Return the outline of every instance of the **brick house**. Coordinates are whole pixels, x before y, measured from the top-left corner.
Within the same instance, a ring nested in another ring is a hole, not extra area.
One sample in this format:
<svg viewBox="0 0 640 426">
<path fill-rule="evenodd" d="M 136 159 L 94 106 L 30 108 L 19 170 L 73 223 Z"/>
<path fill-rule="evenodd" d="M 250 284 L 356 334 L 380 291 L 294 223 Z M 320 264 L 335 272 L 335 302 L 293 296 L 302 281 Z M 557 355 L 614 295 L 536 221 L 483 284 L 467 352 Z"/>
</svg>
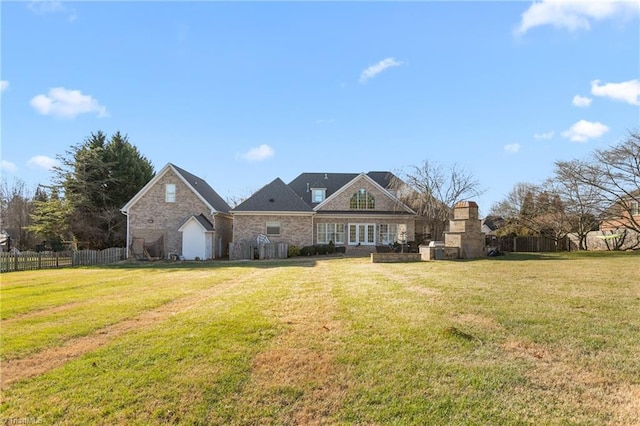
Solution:
<svg viewBox="0 0 640 426">
<path fill-rule="evenodd" d="M 285 242 L 299 247 L 332 242 L 338 247 L 343 247 L 346 253 L 369 253 L 375 251 L 375 246 L 389 244 L 399 241 L 415 241 L 416 213 L 397 198 L 392 183 L 396 178 L 391 172 L 371 172 L 367 173 L 302 173 L 287 185 L 278 177 L 232 210 L 233 218 L 233 243 L 248 242 L 255 243 L 260 234 L 266 235 L 271 242 Z"/>
<path fill-rule="evenodd" d="M 226 255 L 228 246 L 232 236 L 232 218 L 229 205 L 212 189 L 206 181 L 168 162 L 120 211 L 127 216 L 127 240 L 130 253 L 137 257 L 168 258 L 173 255 L 181 255 L 186 259 L 215 259 Z"/>
<path fill-rule="evenodd" d="M 640 229 L 640 190 L 629 193 L 629 196 L 624 198 L 620 201 L 615 203 L 606 213 L 608 217 L 601 221 L 599 228 L 602 231 L 614 231 L 620 229 Z"/>
</svg>

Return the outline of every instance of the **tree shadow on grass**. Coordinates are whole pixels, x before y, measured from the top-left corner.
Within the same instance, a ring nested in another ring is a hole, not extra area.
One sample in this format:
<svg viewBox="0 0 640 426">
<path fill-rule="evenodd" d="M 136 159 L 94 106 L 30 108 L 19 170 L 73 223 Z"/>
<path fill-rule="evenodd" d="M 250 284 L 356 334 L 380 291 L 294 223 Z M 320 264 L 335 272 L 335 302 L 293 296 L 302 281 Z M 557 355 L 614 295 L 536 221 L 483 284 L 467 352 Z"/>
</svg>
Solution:
<svg viewBox="0 0 640 426">
<path fill-rule="evenodd" d="M 505 253 L 505 254 L 493 257 L 487 257 L 472 259 L 460 259 L 456 261 L 469 262 L 482 260 L 499 261 L 517 261 L 540 260 L 570 260 L 566 255 L 559 253 L 535 253 L 515 252 Z"/>
<path fill-rule="evenodd" d="M 152 269 L 157 270 L 161 269 L 174 270 L 199 270 L 208 269 L 212 270 L 231 267 L 238 268 L 269 269 L 283 267 L 315 267 L 317 262 L 315 258 L 310 259 L 304 258 L 291 258 L 293 259 L 261 260 L 234 260 L 236 261 L 224 260 L 190 261 L 174 261 L 166 260 L 144 261 L 127 261 L 115 264 L 96 266 L 89 266 L 89 268 L 128 269 Z"/>
</svg>

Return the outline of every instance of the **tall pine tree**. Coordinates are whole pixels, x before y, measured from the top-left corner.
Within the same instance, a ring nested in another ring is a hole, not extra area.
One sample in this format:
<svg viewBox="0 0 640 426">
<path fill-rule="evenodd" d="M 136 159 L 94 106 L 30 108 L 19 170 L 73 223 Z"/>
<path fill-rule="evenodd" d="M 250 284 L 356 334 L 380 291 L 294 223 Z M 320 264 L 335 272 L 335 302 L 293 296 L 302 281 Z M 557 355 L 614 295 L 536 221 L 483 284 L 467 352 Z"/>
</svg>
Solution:
<svg viewBox="0 0 640 426">
<path fill-rule="evenodd" d="M 128 140 L 127 136 L 117 132 L 109 139 L 102 131 L 94 132 L 80 144 L 73 146 L 63 155 L 59 155 L 60 166 L 54 169 L 54 184 L 64 198 L 68 210 L 64 213 L 71 237 L 83 246 L 100 249 L 116 246 L 125 246 L 126 219 L 120 212 L 120 208 L 154 176 L 153 165 Z"/>
</svg>

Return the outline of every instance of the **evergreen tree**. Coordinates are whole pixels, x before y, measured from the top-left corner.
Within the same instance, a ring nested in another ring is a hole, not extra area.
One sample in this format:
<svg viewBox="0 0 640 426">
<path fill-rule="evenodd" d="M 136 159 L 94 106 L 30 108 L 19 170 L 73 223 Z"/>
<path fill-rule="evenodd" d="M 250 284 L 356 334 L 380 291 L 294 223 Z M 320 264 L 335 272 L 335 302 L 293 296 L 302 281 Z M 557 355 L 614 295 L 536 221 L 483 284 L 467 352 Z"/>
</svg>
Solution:
<svg viewBox="0 0 640 426">
<path fill-rule="evenodd" d="M 54 169 L 54 179 L 56 190 L 60 193 L 59 201 L 39 204 L 36 212 L 41 228 L 49 230 L 53 228 L 60 230 L 57 215 L 51 215 L 50 209 L 59 208 L 59 213 L 65 218 L 69 235 L 77 242 L 92 248 L 100 249 L 125 245 L 126 219 L 120 212 L 120 208 L 144 186 L 154 175 L 153 165 L 128 140 L 127 136 L 117 132 L 109 139 L 102 131 L 94 132 L 80 144 L 71 147 L 65 154 L 57 157 L 61 164 Z"/>
</svg>

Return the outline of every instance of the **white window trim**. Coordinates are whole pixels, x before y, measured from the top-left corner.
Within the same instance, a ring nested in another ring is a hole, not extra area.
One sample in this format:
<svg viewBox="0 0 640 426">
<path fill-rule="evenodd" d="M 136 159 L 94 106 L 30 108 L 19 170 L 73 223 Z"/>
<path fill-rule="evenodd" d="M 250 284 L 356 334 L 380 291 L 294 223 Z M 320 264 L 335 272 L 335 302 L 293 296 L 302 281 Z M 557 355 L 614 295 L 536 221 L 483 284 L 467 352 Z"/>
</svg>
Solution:
<svg viewBox="0 0 640 426">
<path fill-rule="evenodd" d="M 316 204 L 317 203 L 322 203 L 326 198 L 326 189 L 324 188 L 311 188 L 312 199 L 312 203 Z M 320 199 L 316 201 L 316 194 L 318 194 Z"/>
<path fill-rule="evenodd" d="M 281 226 L 280 222 L 276 222 L 270 221 L 266 223 L 265 230 L 265 234 L 268 236 L 277 236 L 281 235 Z M 269 228 L 277 228 L 279 232 L 275 233 L 269 233 Z"/>
<path fill-rule="evenodd" d="M 349 223 L 347 229 L 347 234 L 348 244 L 352 246 L 359 245 L 368 245 L 366 246 L 376 245 L 377 235 L 376 236 L 377 228 L 376 224 L 372 223 Z M 351 226 L 355 227 L 355 240 L 351 240 Z M 363 228 L 365 234 L 361 237 L 360 232 Z M 373 227 L 372 232 L 369 232 L 371 226 Z"/>
<path fill-rule="evenodd" d="M 316 238 L 318 244 L 328 244 L 331 240 L 336 245 L 344 245 L 345 241 L 346 226 L 341 223 L 318 223 L 316 229 L 317 234 Z M 338 233 L 338 227 L 342 225 L 342 231 Z M 336 237 L 335 240 L 329 237 L 330 234 Z M 342 238 L 340 241 L 338 238 L 339 234 L 342 234 Z M 321 227 L 326 229 L 321 233 Z M 324 238 L 321 239 L 322 233 Z M 331 230 L 328 229 L 331 228 Z"/>
<path fill-rule="evenodd" d="M 170 203 L 175 203 L 176 201 L 176 184 L 165 184 L 165 202 Z"/>
</svg>

